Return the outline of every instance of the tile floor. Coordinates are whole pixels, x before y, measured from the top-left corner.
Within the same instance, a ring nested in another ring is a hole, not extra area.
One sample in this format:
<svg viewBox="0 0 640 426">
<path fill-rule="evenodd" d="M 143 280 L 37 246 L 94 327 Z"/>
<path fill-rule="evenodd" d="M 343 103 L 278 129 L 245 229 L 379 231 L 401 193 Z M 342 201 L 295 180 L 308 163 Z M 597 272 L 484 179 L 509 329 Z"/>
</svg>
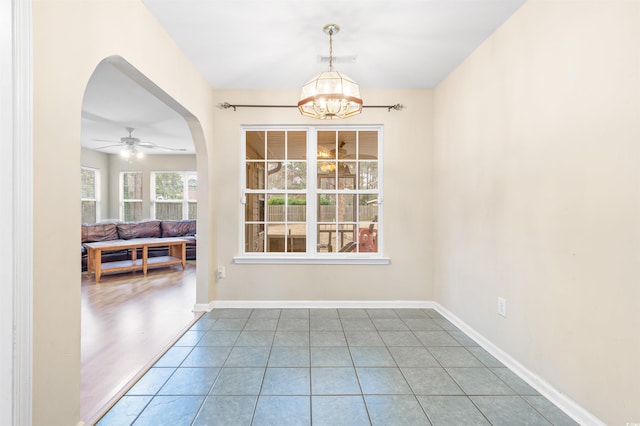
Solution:
<svg viewBox="0 0 640 426">
<path fill-rule="evenodd" d="M 206 314 L 197 321 L 97 424 L 100 425 L 289 425 L 402 425 L 573 425 L 577 424 L 433 309 L 218 309 Z"/>
</svg>

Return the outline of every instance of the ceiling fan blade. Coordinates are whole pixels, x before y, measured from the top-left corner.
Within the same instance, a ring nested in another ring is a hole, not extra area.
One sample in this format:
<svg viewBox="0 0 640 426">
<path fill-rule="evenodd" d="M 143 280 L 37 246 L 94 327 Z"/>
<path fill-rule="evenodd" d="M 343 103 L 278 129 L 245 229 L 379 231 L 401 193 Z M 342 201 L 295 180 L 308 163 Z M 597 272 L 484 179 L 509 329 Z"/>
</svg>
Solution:
<svg viewBox="0 0 640 426">
<path fill-rule="evenodd" d="M 103 142 L 118 143 L 118 141 L 111 140 L 97 139 L 90 139 L 93 141 Z"/>
<path fill-rule="evenodd" d="M 182 152 L 187 150 L 184 148 L 174 148 L 161 146 L 148 142 L 141 142 L 137 145 L 145 148 L 160 149 L 173 151 L 177 151 Z"/>
<path fill-rule="evenodd" d="M 97 150 L 98 150 L 114 147 L 119 147 L 123 146 L 120 144 L 114 144 L 116 145 L 110 145 L 94 148 Z"/>
</svg>

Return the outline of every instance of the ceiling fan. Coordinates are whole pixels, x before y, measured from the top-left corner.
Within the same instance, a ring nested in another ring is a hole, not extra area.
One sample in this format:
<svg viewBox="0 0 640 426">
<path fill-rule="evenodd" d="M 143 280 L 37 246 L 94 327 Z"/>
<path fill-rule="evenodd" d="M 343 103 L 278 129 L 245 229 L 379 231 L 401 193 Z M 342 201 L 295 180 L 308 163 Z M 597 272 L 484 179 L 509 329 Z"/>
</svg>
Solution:
<svg viewBox="0 0 640 426">
<path fill-rule="evenodd" d="M 181 152 L 188 151 L 184 148 L 174 148 L 162 146 L 148 142 L 143 142 L 138 138 L 132 136 L 132 133 L 135 129 L 131 127 L 125 127 L 126 131 L 128 132 L 128 136 L 121 137 L 119 143 L 110 140 L 96 139 L 91 140 L 102 142 L 111 142 L 115 144 L 95 148 L 98 150 L 114 147 L 121 146 L 125 149 L 121 150 L 121 155 L 127 158 L 132 157 L 136 157 L 141 158 L 143 155 L 142 151 L 139 151 L 138 148 L 160 149 L 164 150 Z"/>
</svg>

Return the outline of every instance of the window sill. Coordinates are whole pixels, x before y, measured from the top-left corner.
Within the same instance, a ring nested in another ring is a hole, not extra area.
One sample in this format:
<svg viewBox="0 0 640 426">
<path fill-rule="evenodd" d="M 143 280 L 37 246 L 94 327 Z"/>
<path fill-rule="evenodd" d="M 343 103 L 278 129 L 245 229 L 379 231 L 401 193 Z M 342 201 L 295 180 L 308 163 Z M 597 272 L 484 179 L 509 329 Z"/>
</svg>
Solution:
<svg viewBox="0 0 640 426">
<path fill-rule="evenodd" d="M 232 259 L 235 264 L 298 264 L 319 265 L 326 264 L 337 265 L 341 264 L 348 265 L 386 265 L 391 263 L 391 258 L 379 256 L 375 257 L 320 257 L 298 256 L 239 256 Z"/>
</svg>

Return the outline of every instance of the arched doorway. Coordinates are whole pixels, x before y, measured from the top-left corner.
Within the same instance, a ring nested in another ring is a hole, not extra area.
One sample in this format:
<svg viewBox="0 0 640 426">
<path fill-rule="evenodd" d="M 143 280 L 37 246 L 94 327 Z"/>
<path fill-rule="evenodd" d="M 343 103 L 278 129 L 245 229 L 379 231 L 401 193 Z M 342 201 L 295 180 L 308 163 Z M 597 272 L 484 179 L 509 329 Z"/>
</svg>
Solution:
<svg viewBox="0 0 640 426">
<path fill-rule="evenodd" d="M 155 213 L 149 194 L 150 176 L 156 171 L 197 172 L 197 226 L 200 239 L 196 255 L 205 260 L 208 256 L 208 175 L 204 137 L 198 119 L 122 57 L 112 56 L 99 63 L 86 86 L 82 109 L 82 167 L 99 171 L 97 190 L 102 195 L 95 204 L 95 221 L 114 222 L 131 219 L 123 215 L 121 184 L 123 174 L 140 173 L 143 189 L 139 209 L 143 212 L 142 219 L 151 219 Z M 81 419 L 90 420 L 106 408 L 112 400 L 116 399 L 129 382 L 135 379 L 197 316 L 193 314 L 194 305 L 208 301 L 207 278 L 208 262 L 201 262 L 197 269 L 192 261 L 184 272 L 159 273 L 159 280 L 140 280 L 140 275 L 124 274 L 108 283 L 93 284 L 91 297 L 86 295 L 83 278 L 81 360 Z M 130 127 L 143 143 L 134 148 L 147 154 L 140 162 L 124 160 L 117 154 L 123 147 L 119 138 L 127 136 Z M 153 293 L 155 298 L 138 298 Z M 153 304 L 156 309 L 147 309 L 146 304 Z M 174 317 L 165 319 L 170 310 Z"/>
</svg>

